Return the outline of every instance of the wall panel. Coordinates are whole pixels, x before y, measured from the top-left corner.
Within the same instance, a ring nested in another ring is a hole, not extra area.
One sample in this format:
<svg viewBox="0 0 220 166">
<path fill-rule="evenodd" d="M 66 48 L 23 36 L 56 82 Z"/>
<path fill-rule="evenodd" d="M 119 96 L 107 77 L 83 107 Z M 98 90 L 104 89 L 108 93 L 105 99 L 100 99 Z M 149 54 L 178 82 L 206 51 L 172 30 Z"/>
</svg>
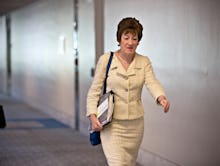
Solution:
<svg viewBox="0 0 220 166">
<path fill-rule="evenodd" d="M 54 117 L 74 127 L 74 71 L 73 73 L 74 65 L 72 51 L 73 42 L 72 39 L 73 26 L 72 28 L 73 16 L 73 1 L 69 0 L 60 1 L 56 0 L 52 0 L 44 1 L 42 0 L 16 11 L 12 13 L 11 17 L 12 23 L 12 91 L 13 95 L 35 107 L 43 110 Z"/>
<path fill-rule="evenodd" d="M 6 62 L 7 54 L 7 49 L 6 45 L 7 47 L 6 40 L 6 18 L 7 17 L 4 16 L 0 17 L 0 93 L 6 94 L 7 92 L 7 60 Z"/>
<path fill-rule="evenodd" d="M 163 85 L 166 91 L 171 104 L 170 112 L 167 114 L 163 114 L 162 109 L 155 104 L 152 98 L 145 89 L 143 93 L 143 101 L 145 109 L 145 134 L 139 155 L 138 161 L 144 165 L 180 165 L 193 166 L 198 165 L 202 166 L 211 165 L 216 166 L 220 164 L 220 159 L 217 157 L 220 153 L 219 143 L 220 135 L 218 125 L 220 118 L 219 107 L 220 89 L 217 84 L 220 80 L 219 73 L 220 51 L 220 22 L 219 18 L 220 14 L 219 9 L 220 1 L 196 0 L 185 1 L 183 0 L 139 0 L 135 1 L 129 0 L 105 0 L 105 51 L 118 49 L 116 39 L 116 30 L 118 22 L 124 17 L 135 17 L 140 20 L 144 27 L 143 38 L 137 51 L 142 54 L 148 56 L 151 60 L 157 77 Z"/>
<path fill-rule="evenodd" d="M 95 64 L 95 27 L 94 22 L 95 24 L 94 17 L 94 2 L 90 0 L 80 0 L 79 3 L 79 31 L 78 35 L 79 41 L 79 74 L 80 106 L 80 131 L 88 135 L 88 129 L 89 121 L 86 116 L 86 103 L 87 93 L 90 86 L 92 82 L 93 78 L 91 75 L 91 69 L 94 68 Z"/>
</svg>

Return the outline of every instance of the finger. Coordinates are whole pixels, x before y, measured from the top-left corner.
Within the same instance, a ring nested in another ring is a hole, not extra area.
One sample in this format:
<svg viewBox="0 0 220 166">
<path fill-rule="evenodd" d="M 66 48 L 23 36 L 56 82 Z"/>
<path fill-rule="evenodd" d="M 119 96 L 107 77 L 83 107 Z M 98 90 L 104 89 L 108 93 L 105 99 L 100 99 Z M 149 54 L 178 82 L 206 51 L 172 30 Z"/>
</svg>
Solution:
<svg viewBox="0 0 220 166">
<path fill-rule="evenodd" d="M 99 125 L 95 125 L 91 128 L 93 129 L 91 130 L 98 131 L 102 130 L 102 127 L 97 126 Z"/>
<path fill-rule="evenodd" d="M 162 108 L 163 106 L 164 112 L 167 110 L 169 103 L 167 100 L 162 100 L 161 103 Z"/>
<path fill-rule="evenodd" d="M 99 121 L 98 119 L 96 122 L 97 126 L 102 127 L 102 125 Z"/>
<path fill-rule="evenodd" d="M 170 106 L 168 102 L 164 109 L 164 111 L 166 114 L 169 110 L 169 108 Z"/>
<path fill-rule="evenodd" d="M 103 125 L 97 120 L 95 124 L 95 129 L 100 130 L 102 129 Z"/>
<path fill-rule="evenodd" d="M 164 112 L 167 113 L 169 110 L 170 109 L 164 108 Z"/>
<path fill-rule="evenodd" d="M 97 124 L 97 126 L 100 130 L 102 128 L 102 124 Z"/>
<path fill-rule="evenodd" d="M 162 100 L 161 103 L 161 104 L 164 109 L 167 104 L 167 101 L 166 100 Z"/>
</svg>

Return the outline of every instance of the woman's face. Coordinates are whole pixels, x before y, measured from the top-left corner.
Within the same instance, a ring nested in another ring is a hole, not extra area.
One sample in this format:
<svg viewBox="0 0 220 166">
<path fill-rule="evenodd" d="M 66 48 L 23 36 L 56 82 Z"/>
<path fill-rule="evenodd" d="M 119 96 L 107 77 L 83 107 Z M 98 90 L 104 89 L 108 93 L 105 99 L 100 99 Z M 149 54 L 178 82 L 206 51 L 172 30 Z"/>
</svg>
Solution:
<svg viewBox="0 0 220 166">
<path fill-rule="evenodd" d="M 123 33 L 121 37 L 120 45 L 121 49 L 121 52 L 128 55 L 134 55 L 139 42 L 138 41 L 138 36 L 135 34 L 128 32 L 130 33 Z"/>
</svg>

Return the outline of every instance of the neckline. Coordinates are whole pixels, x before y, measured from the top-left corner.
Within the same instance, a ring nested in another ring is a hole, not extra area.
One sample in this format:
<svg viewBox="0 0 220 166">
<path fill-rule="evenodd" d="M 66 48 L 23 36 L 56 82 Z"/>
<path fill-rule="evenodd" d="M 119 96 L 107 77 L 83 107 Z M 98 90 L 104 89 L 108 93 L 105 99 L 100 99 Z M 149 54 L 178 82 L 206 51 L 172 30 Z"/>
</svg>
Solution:
<svg viewBox="0 0 220 166">
<path fill-rule="evenodd" d="M 128 72 L 135 62 L 136 56 L 136 52 L 133 59 L 129 65 L 123 58 L 119 56 L 118 51 L 116 51 L 115 54 L 117 58 L 116 58 L 118 62 L 119 62 L 121 66 L 124 70 L 126 72 Z M 123 61 L 127 63 L 127 65 L 126 67 L 124 63 L 123 65 Z"/>
</svg>

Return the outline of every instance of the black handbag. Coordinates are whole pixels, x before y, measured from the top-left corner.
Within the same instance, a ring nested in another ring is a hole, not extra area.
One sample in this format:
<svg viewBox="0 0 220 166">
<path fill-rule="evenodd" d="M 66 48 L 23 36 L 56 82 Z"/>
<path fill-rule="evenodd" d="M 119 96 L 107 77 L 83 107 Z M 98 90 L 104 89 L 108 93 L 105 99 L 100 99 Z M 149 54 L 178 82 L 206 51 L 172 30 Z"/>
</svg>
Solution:
<svg viewBox="0 0 220 166">
<path fill-rule="evenodd" d="M 0 106 L 0 128 L 5 128 L 6 126 L 6 122 L 4 114 L 3 106 L 1 104 Z"/>
<path fill-rule="evenodd" d="M 101 107 L 101 105 L 102 103 L 107 104 L 103 102 L 103 101 L 108 100 L 111 102 L 114 102 L 113 96 L 113 92 L 111 91 L 107 93 L 106 92 L 106 83 L 108 75 L 108 72 L 110 68 L 112 60 L 114 54 L 115 53 L 111 52 L 108 62 L 106 70 L 106 73 L 103 88 L 103 95 L 100 97 L 97 108 Z M 110 111 L 106 110 L 102 111 L 102 115 L 98 115 L 97 117 L 101 122 L 104 125 L 106 125 L 111 122 L 112 117 L 113 113 L 113 108 L 112 104 L 108 107 L 111 109 Z M 90 125 L 90 142 L 93 146 L 101 144 L 100 133 L 100 131 L 92 131 Z M 109 114 L 108 112 L 110 112 L 110 116 Z M 108 104 L 110 103 L 106 103 Z"/>
</svg>

